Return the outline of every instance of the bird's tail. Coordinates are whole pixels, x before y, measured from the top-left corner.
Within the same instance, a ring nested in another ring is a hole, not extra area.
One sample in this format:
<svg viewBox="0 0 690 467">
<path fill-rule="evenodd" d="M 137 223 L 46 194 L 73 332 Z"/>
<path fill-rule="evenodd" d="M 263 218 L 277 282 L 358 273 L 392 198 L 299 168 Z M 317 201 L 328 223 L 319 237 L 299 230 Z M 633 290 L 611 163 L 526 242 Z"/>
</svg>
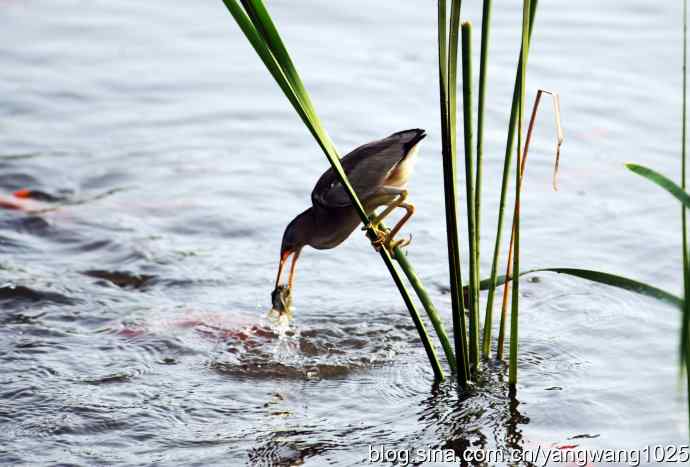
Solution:
<svg viewBox="0 0 690 467">
<path fill-rule="evenodd" d="M 400 139 L 403 145 L 405 152 L 407 153 L 417 144 L 426 137 L 426 131 L 422 129 L 408 129 L 392 134 L 391 137 L 396 137 Z"/>
</svg>

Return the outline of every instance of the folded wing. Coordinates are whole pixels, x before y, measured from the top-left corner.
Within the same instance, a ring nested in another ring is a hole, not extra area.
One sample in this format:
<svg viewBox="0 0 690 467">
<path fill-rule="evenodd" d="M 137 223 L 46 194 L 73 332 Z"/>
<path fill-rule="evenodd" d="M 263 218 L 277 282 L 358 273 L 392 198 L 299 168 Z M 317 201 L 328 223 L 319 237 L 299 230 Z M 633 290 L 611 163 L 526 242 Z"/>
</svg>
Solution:
<svg viewBox="0 0 690 467">
<path fill-rule="evenodd" d="M 352 186 L 359 198 L 363 201 L 376 194 L 384 184 L 391 171 L 406 157 L 409 152 L 426 134 L 423 130 L 415 129 L 395 133 L 386 138 L 365 144 L 353 150 L 341 159 L 341 163 Z M 334 170 L 330 168 L 321 176 L 312 192 L 312 205 L 327 208 L 334 208 L 350 206 L 350 201 L 346 191 L 338 179 Z"/>
</svg>

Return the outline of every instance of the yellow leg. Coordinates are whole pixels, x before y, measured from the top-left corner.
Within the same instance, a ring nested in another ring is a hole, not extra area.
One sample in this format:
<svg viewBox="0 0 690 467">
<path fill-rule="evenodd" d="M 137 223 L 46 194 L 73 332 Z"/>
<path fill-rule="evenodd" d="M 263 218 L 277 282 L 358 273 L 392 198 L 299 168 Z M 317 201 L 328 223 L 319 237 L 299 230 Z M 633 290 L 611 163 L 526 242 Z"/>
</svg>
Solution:
<svg viewBox="0 0 690 467">
<path fill-rule="evenodd" d="M 363 230 L 370 228 L 375 230 L 378 238 L 371 243 L 377 250 L 384 246 L 392 253 L 395 248 L 407 246 L 411 243 L 411 238 L 395 240 L 395 237 L 404 225 L 412 216 L 415 212 L 415 206 L 410 203 L 406 203 L 407 192 L 405 191 L 385 208 L 379 215 L 375 216 Z M 395 226 L 392 230 L 384 229 L 380 229 L 380 224 L 395 208 L 404 208 L 406 213 Z"/>
<path fill-rule="evenodd" d="M 374 226 L 378 226 L 385 218 L 393 212 L 393 210 L 403 205 L 408 196 L 407 190 L 403 190 L 381 213 L 377 215 L 370 221 L 370 225 Z"/>
<path fill-rule="evenodd" d="M 388 229 L 382 229 L 379 227 L 382 221 L 394 211 L 397 208 L 404 204 L 404 202 L 408 195 L 407 190 L 402 190 L 393 201 L 389 203 L 381 213 L 372 217 L 370 221 L 366 226 L 362 227 L 362 230 L 367 230 L 372 228 L 376 231 L 377 239 L 372 241 L 372 244 L 377 251 L 383 246 L 388 244 L 390 237 Z"/>
<path fill-rule="evenodd" d="M 361 229 L 367 231 L 371 228 L 375 230 L 378 238 L 376 240 L 372 240 L 372 245 L 378 250 L 382 246 L 386 244 L 389 238 L 389 231 L 386 229 L 380 229 L 379 226 L 386 217 L 390 215 L 393 211 L 404 203 L 408 195 L 407 190 L 402 190 L 386 207 L 380 214 L 373 216 L 368 224 Z"/>
<path fill-rule="evenodd" d="M 395 236 L 412 216 L 415 212 L 415 207 L 412 203 L 403 203 L 398 206 L 406 209 L 406 213 L 395 226 L 387 235 L 386 246 L 391 252 L 397 247 L 403 247 L 409 245 L 411 242 L 411 237 L 404 239 L 395 240 Z"/>
<path fill-rule="evenodd" d="M 299 257 L 302 248 L 297 248 L 299 249 L 296 249 L 293 255 L 291 266 L 289 274 L 288 284 L 288 288 L 291 289 L 293 288 L 293 283 L 295 275 L 296 265 L 296 263 Z"/>
</svg>

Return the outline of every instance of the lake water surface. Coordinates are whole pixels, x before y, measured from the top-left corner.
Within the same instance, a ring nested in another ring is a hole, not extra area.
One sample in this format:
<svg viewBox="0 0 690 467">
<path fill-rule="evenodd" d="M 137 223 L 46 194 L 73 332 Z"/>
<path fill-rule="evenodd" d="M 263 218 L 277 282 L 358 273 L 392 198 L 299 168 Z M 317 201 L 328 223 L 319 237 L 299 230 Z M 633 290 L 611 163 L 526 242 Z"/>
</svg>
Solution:
<svg viewBox="0 0 690 467">
<path fill-rule="evenodd" d="M 59 202 L 16 200 L 22 210 L 0 209 L 0 465 L 363 465 L 372 447 L 465 449 L 481 447 L 530 451 L 537 445 L 638 449 L 656 445 L 687 444 L 687 411 L 677 372 L 678 314 L 674 308 L 630 293 L 555 274 L 541 273 L 522 283 L 520 377 L 516 399 L 508 397 L 505 367 L 494 366 L 474 393 L 460 398 L 452 382 L 435 385 L 416 331 L 384 266 L 359 233 L 334 251 L 303 251 L 294 294 L 296 320 L 282 336 L 266 320 L 284 226 L 308 205 L 311 188 L 328 163 L 219 1 L 155 1 L 3 0 L 0 11 L 0 197 L 26 187 L 55 195 Z M 540 115 L 525 186 L 522 227 L 522 268 L 578 266 L 622 274 L 680 292 L 680 207 L 664 193 L 624 169 L 623 162 L 636 161 L 674 176 L 679 172 L 681 53 L 680 2 L 541 1 L 535 25 L 528 78 L 528 100 L 541 88 L 560 92 L 565 133 L 558 193 L 552 191 L 553 123 L 548 104 Z M 409 190 L 419 212 L 405 229 L 415 237 L 408 253 L 450 329 L 437 85 L 435 3 L 418 1 L 280 2 L 268 2 L 325 125 L 342 153 L 398 130 L 420 127 L 429 131 Z M 487 276 L 521 19 L 518 2 L 494 1 L 487 125 L 482 275 Z M 475 52 L 478 48 L 481 3 L 465 1 L 462 13 L 475 22 Z"/>
</svg>

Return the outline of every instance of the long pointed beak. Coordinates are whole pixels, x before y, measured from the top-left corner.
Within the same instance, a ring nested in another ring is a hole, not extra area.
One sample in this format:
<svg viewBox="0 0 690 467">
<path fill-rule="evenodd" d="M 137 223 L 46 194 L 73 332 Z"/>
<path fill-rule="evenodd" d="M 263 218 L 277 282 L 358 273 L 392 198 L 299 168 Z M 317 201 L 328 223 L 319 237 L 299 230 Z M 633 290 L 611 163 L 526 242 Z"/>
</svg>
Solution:
<svg viewBox="0 0 690 467">
<path fill-rule="evenodd" d="M 277 275 L 275 287 L 276 289 L 279 285 L 280 281 L 286 260 L 287 260 L 291 253 L 291 252 L 288 251 L 281 254 Z"/>
</svg>

